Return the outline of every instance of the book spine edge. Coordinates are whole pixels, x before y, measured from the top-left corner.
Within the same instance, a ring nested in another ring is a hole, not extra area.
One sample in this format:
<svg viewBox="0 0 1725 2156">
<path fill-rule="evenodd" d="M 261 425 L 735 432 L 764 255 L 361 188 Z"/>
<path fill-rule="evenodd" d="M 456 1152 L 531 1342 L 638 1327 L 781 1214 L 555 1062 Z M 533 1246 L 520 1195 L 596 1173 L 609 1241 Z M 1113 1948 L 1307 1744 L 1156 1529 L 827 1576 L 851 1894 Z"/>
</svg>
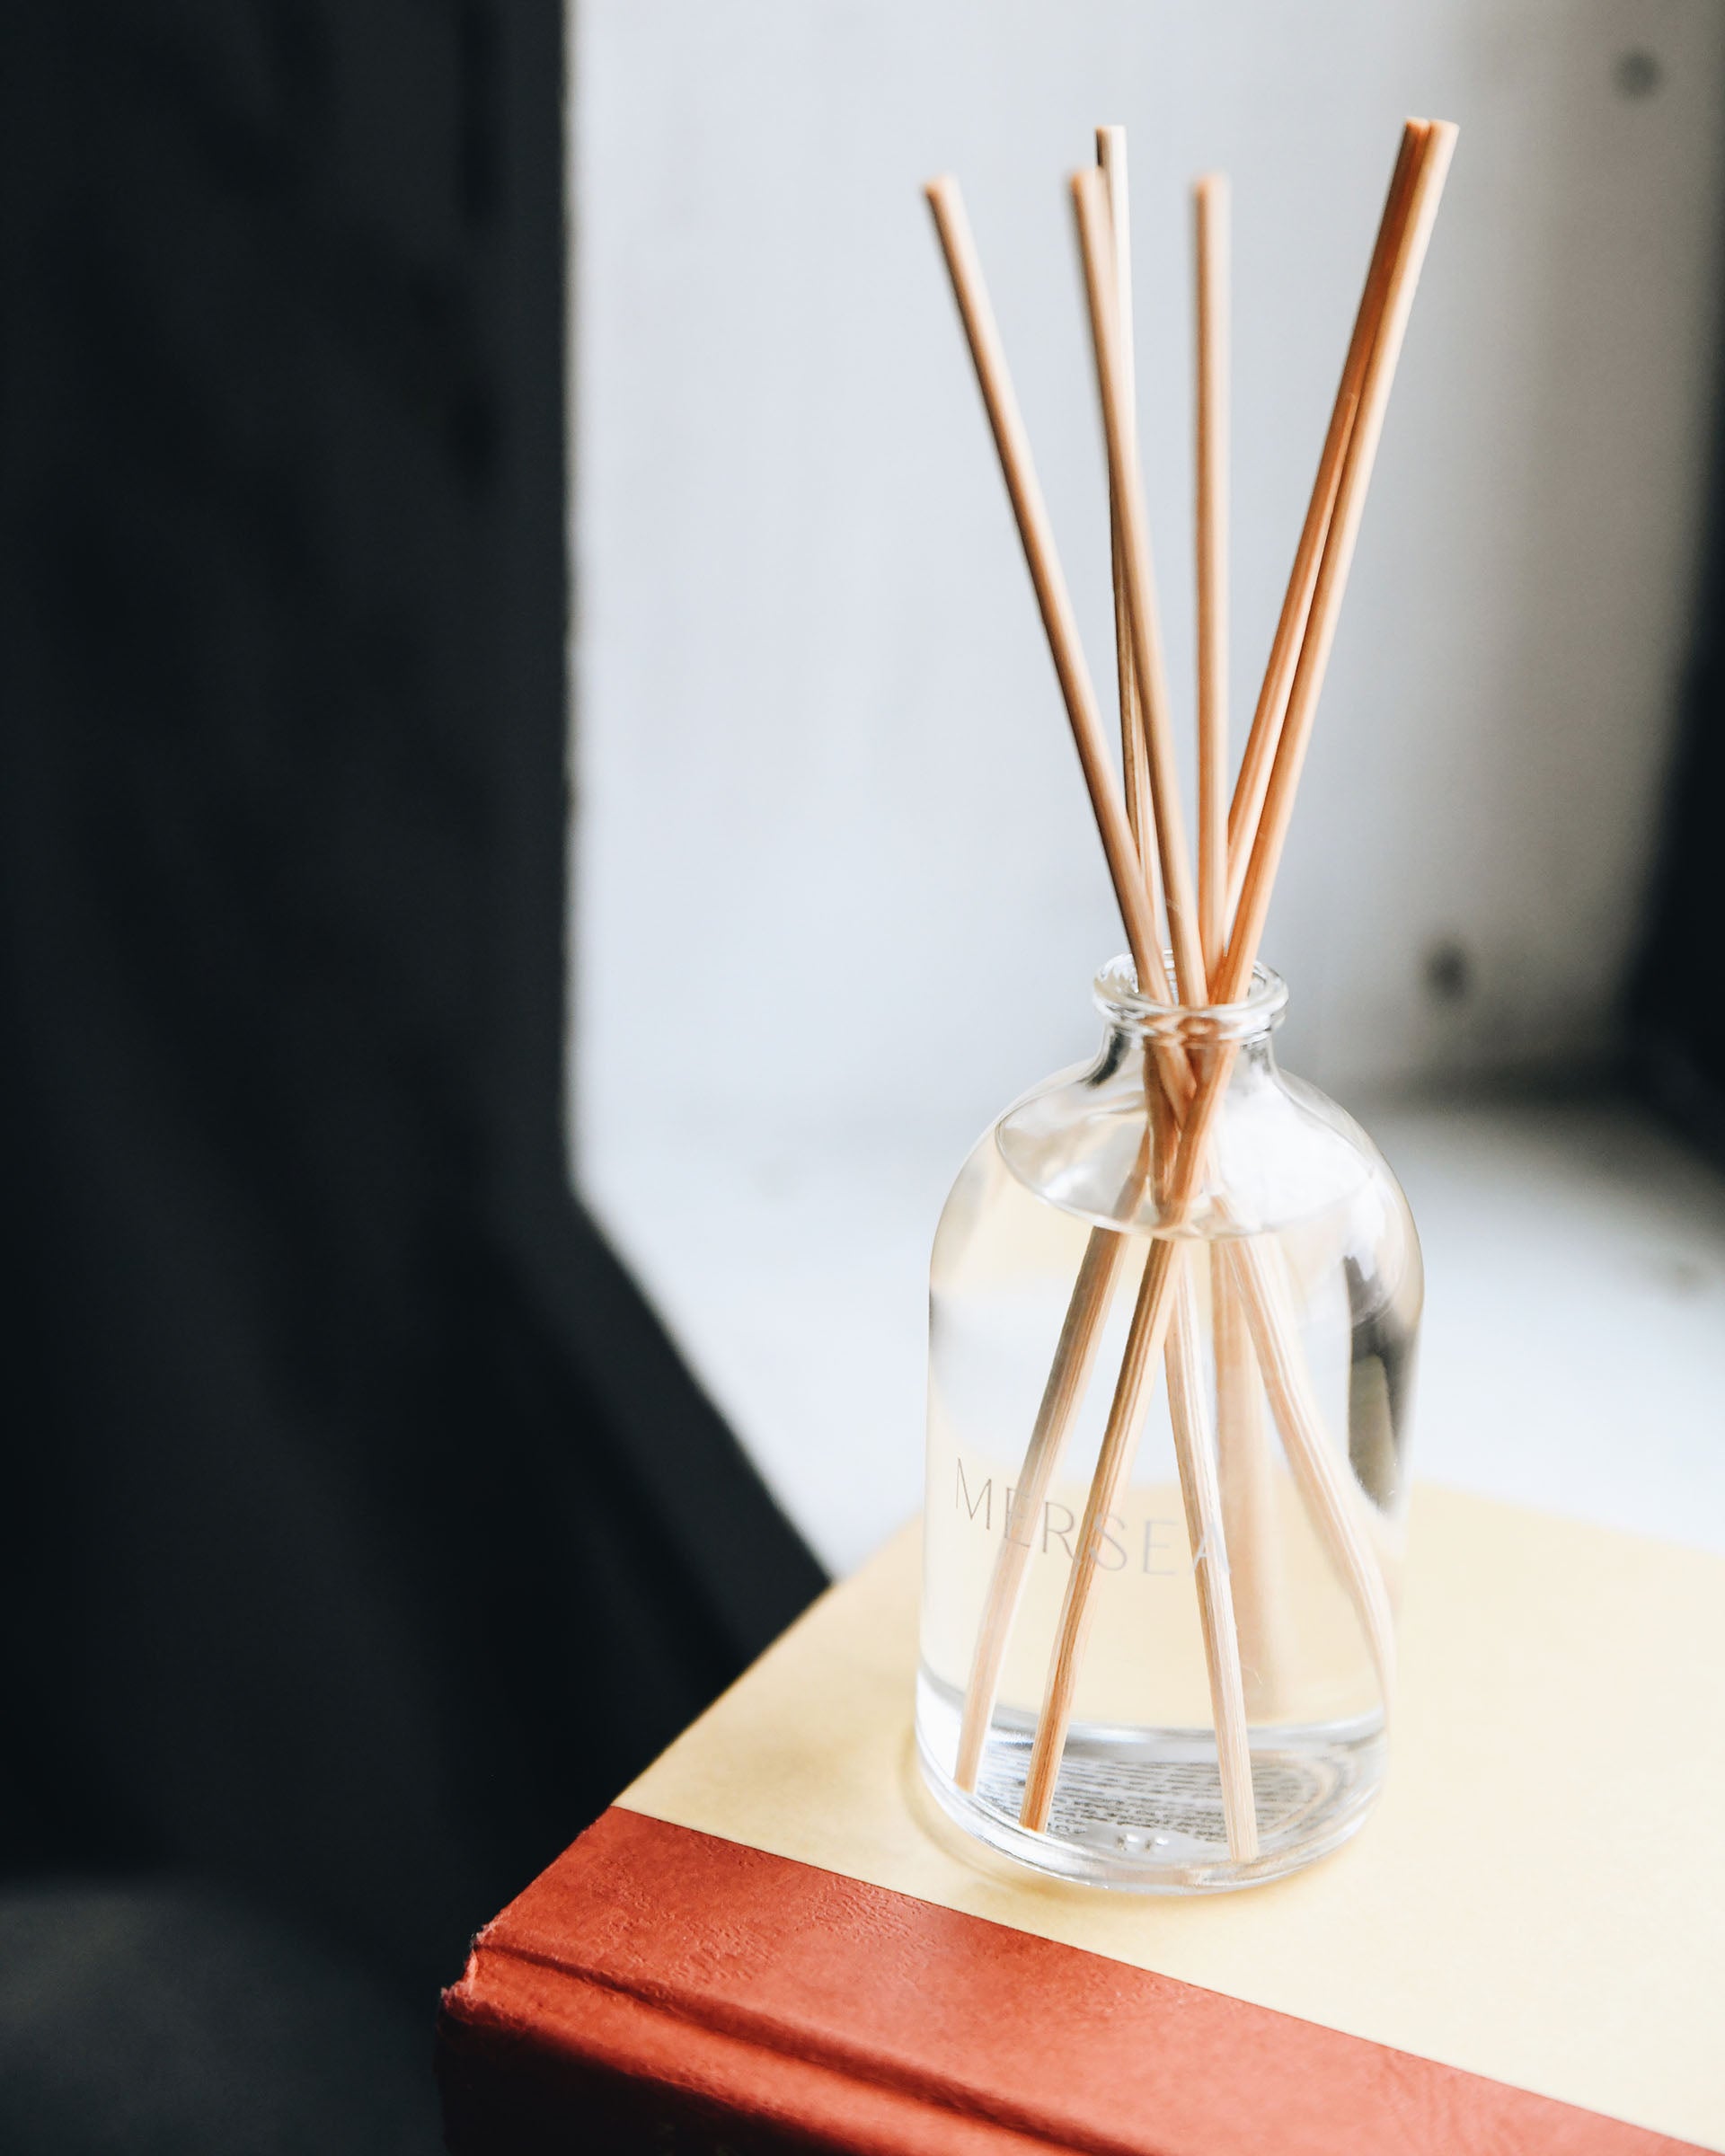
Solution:
<svg viewBox="0 0 1725 2156">
<path fill-rule="evenodd" d="M 791 2156 L 814 2152 L 866 2152 L 866 2156 L 1043 2156 L 1054 2145 L 1041 2137 L 953 2109 L 908 2090 L 853 2075 L 827 2062 L 789 2054 L 578 1974 L 487 1945 L 481 1937 L 462 1979 L 444 1993 L 438 2022 L 437 2068 L 450 2156 L 567 2156 L 577 2129 L 583 2149 L 653 2149 L 657 2156 Z"/>
</svg>

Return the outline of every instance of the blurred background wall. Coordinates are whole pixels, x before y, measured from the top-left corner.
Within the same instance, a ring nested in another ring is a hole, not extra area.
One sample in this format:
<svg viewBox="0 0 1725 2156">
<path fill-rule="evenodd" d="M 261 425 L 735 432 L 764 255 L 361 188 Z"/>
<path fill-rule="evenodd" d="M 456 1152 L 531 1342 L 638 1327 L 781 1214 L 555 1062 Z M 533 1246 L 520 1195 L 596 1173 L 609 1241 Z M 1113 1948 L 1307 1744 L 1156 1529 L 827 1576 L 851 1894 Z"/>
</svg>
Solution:
<svg viewBox="0 0 1725 2156">
<path fill-rule="evenodd" d="M 1717 324 L 1725 13 L 1706 0 L 1332 0 L 1293 9 L 1228 0 L 801 5 L 794 0 L 588 0 L 578 12 L 574 115 L 577 645 L 573 1145 L 579 1171 L 799 1515 L 835 1558 L 854 1555 L 855 1507 L 810 1460 L 832 1414 L 902 1510 L 916 1480 L 919 1268 L 945 1182 L 978 1129 L 1017 1091 L 1090 1047 L 1089 974 L 1121 941 L 1040 632 L 918 186 L 947 168 L 962 178 L 1098 680 L 1112 679 L 1103 465 L 1064 180 L 1105 119 L 1130 132 L 1143 446 L 1176 697 L 1189 731 L 1192 661 L 1188 181 L 1225 167 L 1234 199 L 1234 729 L 1242 740 L 1304 508 L 1402 114 L 1455 118 L 1461 144 L 1408 342 L 1265 953 L 1292 982 L 1287 1061 L 1349 1101 L 1506 1074 L 1589 1082 L 1613 1064 L 1626 973 L 1642 932 L 1694 595 L 1707 481 Z M 804 1297 L 816 1348 L 795 1383 L 781 1296 Z M 855 1359 L 896 1375 L 863 1409 L 826 1374 Z M 721 1215 L 755 1221 L 761 1269 L 742 1271 Z"/>
</svg>

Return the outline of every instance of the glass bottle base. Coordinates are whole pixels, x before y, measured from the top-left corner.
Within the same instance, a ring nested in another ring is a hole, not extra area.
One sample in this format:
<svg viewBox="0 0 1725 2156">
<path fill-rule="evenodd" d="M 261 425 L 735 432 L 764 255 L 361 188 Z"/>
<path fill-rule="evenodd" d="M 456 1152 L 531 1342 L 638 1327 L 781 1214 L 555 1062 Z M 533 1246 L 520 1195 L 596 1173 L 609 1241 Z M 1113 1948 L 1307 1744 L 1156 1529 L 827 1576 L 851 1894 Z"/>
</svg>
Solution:
<svg viewBox="0 0 1725 2156">
<path fill-rule="evenodd" d="M 1209 1730 L 1143 1729 L 1075 1722 L 1067 1738 L 1047 1832 L 1022 1828 L 1018 1818 L 1034 1731 L 1032 1717 L 1000 1709 L 992 1727 L 976 1792 L 960 1789 L 951 1777 L 961 1705 L 958 1693 L 924 1669 L 917 1681 L 917 1752 L 924 1777 L 936 1802 L 957 1825 L 993 1850 L 1043 1873 L 1081 1884 L 1138 1893 L 1198 1894 L 1226 1891 L 1283 1878 L 1331 1852 L 1358 1830 L 1378 1793 L 1387 1756 L 1381 1715 L 1340 1723 L 1267 1729 L 1251 1740 L 1261 1852 L 1250 1861 L 1235 1861 L 1228 1853 L 1214 1736 Z"/>
</svg>

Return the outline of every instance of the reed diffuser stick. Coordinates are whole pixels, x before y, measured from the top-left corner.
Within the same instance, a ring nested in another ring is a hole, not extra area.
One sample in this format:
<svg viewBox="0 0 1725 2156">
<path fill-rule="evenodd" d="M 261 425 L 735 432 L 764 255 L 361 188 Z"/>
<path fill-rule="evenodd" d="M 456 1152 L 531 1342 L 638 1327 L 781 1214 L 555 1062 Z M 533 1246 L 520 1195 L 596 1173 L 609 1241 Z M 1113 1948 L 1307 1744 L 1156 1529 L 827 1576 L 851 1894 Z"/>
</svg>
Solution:
<svg viewBox="0 0 1725 2156">
<path fill-rule="evenodd" d="M 1214 989 L 1218 1003 L 1239 1002 L 1250 982 L 1351 560 L 1393 372 L 1457 131 L 1440 122 L 1422 131 L 1416 147 L 1409 215 L 1385 282 L 1381 322 L 1365 374 L 1295 676 L 1220 979 Z M 1027 1778 L 1022 1823 L 1039 1831 L 1046 1827 L 1093 1604 L 1100 1527 L 1112 1510 L 1129 1463 L 1146 1377 L 1165 1338 L 1183 1245 L 1164 1236 L 1154 1241 L 1128 1331 L 1121 1370 L 1068 1582 Z M 1351 1513 L 1330 1515 L 1339 1492 L 1314 1459 L 1293 1462 L 1303 1497 L 1320 1508 L 1319 1531 L 1338 1565 L 1373 1653 L 1387 1712 L 1393 1687 L 1393 1635 L 1383 1621 L 1387 1604 L 1382 1573 Z M 1215 1111 L 1226 1086 L 1234 1056 L 1225 1047 L 1207 1061 L 1183 1124 L 1168 1199 L 1175 1219 L 1194 1197 Z M 1243 1241 L 1249 1260 L 1235 1268 L 1254 1338 L 1278 1322 L 1255 1253 Z M 1329 1449 L 1322 1433 L 1296 1414 L 1283 1428 L 1284 1444 L 1301 1450 Z"/>
<path fill-rule="evenodd" d="M 1193 191 L 1196 287 L 1196 528 L 1199 901 L 1201 941 L 1207 981 L 1219 968 L 1226 936 L 1229 791 L 1227 734 L 1229 372 L 1229 195 L 1226 176 L 1212 172 L 1196 181 Z"/>
<path fill-rule="evenodd" d="M 1066 1586 L 1021 1806 L 1020 1824 L 1039 1833 L 1047 1827 L 1092 1610 L 1101 1533 L 1125 1480 L 1150 1380 L 1164 1343 L 1174 1300 L 1170 1291 L 1187 1259 L 1189 1244 L 1185 1239 L 1160 1236 L 1152 1240 Z"/>
<path fill-rule="evenodd" d="M 1208 1000 L 1208 985 L 1173 767 L 1172 729 L 1159 644 L 1147 526 L 1141 480 L 1133 454 L 1105 182 L 1093 170 L 1077 174 L 1072 181 L 1107 445 L 1110 490 L 1118 517 L 1134 666 L 1138 682 L 1165 903 L 1174 941 L 1175 967 L 1181 1003 L 1197 1008 Z M 1189 1265 L 1176 1267 L 1177 1321 L 1168 1354 L 1171 1423 L 1191 1542 L 1230 1851 L 1238 1860 L 1249 1861 L 1257 1852 L 1249 1745 L 1219 1496 L 1208 1438 L 1198 1423 L 1197 1328 Z M 1074 1569 L 1095 1570 L 1107 1519 L 1092 1508 L 1077 1549 Z"/>
<path fill-rule="evenodd" d="M 1382 316 L 1390 269 L 1405 233 L 1416 155 L 1427 131 L 1427 122 L 1411 119 L 1405 124 L 1305 517 L 1235 786 L 1229 815 L 1229 911 L 1237 904 L 1298 658 L 1357 406 Z"/>
<path fill-rule="evenodd" d="M 1129 1240 L 1125 1233 L 1093 1228 L 1089 1235 L 1022 1465 L 1014 1484 L 977 1634 L 962 1710 L 953 1778 L 961 1789 L 975 1790 L 999 1687 L 1002 1669 L 1033 1550 L 1033 1534 L 1072 1421 L 1087 1389 Z"/>
<path fill-rule="evenodd" d="M 1153 910 L 1158 904 L 1160 880 L 1150 796 L 1146 740 L 1137 685 L 1124 579 L 1120 513 L 1110 483 L 1110 561 L 1123 773 L 1128 814 Z M 1132 460 L 1137 464 L 1136 372 L 1130 252 L 1130 213 L 1126 130 L 1118 125 L 1096 128 L 1097 162 L 1107 184 L 1124 370 L 1129 391 L 1126 420 L 1132 436 Z"/>
<path fill-rule="evenodd" d="M 1033 1538 L 1070 1427 L 1085 1393 L 1128 1242 L 1124 1234 L 1097 1227 L 1087 1241 L 1032 1431 L 1018 1476 L 978 1624 L 961 1712 L 954 1772 L 959 1788 L 975 1789 L 1007 1650 L 1032 1554 Z M 1127 811 L 1146 902 L 1154 916 L 1158 893 L 1148 773 L 1120 566 L 1120 525 L 1110 499 L 1110 548 L 1114 579 L 1117 673 Z M 1096 130 L 1097 156 L 1110 190 L 1117 286 L 1123 294 L 1124 339 L 1130 361 L 1129 203 L 1124 128 L 1104 126 Z M 1134 1171 L 1130 1201 L 1135 1206 L 1150 1165 L 1146 1149 Z"/>
<path fill-rule="evenodd" d="M 1173 1001 L 1132 835 L 1108 767 L 1101 719 L 986 288 L 957 181 L 948 174 L 930 182 L 925 190 L 969 345 L 1139 981 L 1158 1002 Z M 1036 1519 L 1091 1370 L 1128 1239 L 1112 1230 L 1092 1230 L 1015 1494 L 1013 1520 L 1022 1524 Z M 1029 1545 L 1010 1533 L 1003 1540 L 978 1631 L 961 1723 L 957 1779 L 960 1787 L 973 1789 L 1029 1557 Z M 1182 1068 L 1165 1074 L 1178 1099 L 1190 1097 L 1190 1079 Z"/>
<path fill-rule="evenodd" d="M 1239 897 L 1298 658 L 1367 364 L 1382 325 L 1388 280 L 1411 209 L 1411 182 L 1427 122 L 1405 124 L 1310 501 L 1230 812 L 1228 907 Z M 1248 1701 L 1255 1719 L 1269 1717 L 1276 1707 L 1283 1590 L 1265 1412 L 1264 1388 L 1237 1267 L 1229 1250 L 1218 1245 L 1211 1256 L 1220 1475 Z M 1296 1335 L 1278 1331 L 1269 1370 L 1285 1451 L 1318 1531 L 1339 1569 L 1358 1573 L 1358 1604 L 1367 1629 L 1387 1642 L 1387 1608 L 1350 1525 L 1338 1526 L 1343 1505 L 1357 1514 L 1349 1491 L 1335 1489 L 1324 1503 L 1321 1418 Z M 1243 1260 L 1261 1331 L 1274 1310 L 1255 1255 Z"/>
<path fill-rule="evenodd" d="M 1375 1666 L 1386 1716 L 1392 1703 L 1396 1666 L 1393 1605 L 1361 1496 L 1342 1455 L 1330 1440 L 1303 1356 L 1291 1349 L 1297 1335 L 1286 1291 L 1269 1253 L 1250 1236 L 1222 1244 L 1296 1488 L 1321 1543 L 1352 1603 Z"/>
<path fill-rule="evenodd" d="M 1189 1253 L 1178 1270 L 1173 1294 L 1173 1320 L 1165 1348 L 1169 1411 L 1192 1566 L 1215 1734 L 1224 1823 L 1230 1857 L 1238 1863 L 1252 1863 L 1260 1852 L 1245 1689 L 1219 1480 L 1216 1445 L 1204 1405 L 1203 1357 L 1195 1286 L 1195 1253 Z"/>
<path fill-rule="evenodd" d="M 1128 1243 L 1119 1233 L 1096 1228 L 1087 1241 L 1024 1459 L 1013 1487 L 1014 1499 L 980 1615 L 961 1714 L 954 1773 L 959 1787 L 974 1790 L 1031 1551 L 1031 1538 L 1072 1422 L 1087 1386 Z M 1025 489 L 1013 485 L 1013 467 L 1029 465 L 997 336 L 954 181 L 936 181 L 927 190 L 986 400 L 993 380 L 1009 420 L 994 428 L 1016 513 Z M 1156 855 L 1147 747 L 1134 664 L 1124 578 L 1121 521 L 1110 488 L 1110 516 L 1123 755 L 1128 811 L 1137 857 L 1139 888 L 1154 915 Z M 1115 128 L 1097 130 L 1098 157 L 1110 191 L 1114 277 L 1130 291 L 1126 255 L 1128 208 L 1124 130 Z M 1163 1056 L 1161 1080 L 1176 1103 L 1190 1096 L 1190 1082 L 1182 1064 Z M 1158 949 L 1154 971 L 1145 968 L 1135 943 L 1134 956 L 1149 994 L 1172 1001 Z M 1028 559 L 1048 558 L 1053 544 L 1028 530 L 1019 517 Z M 1148 1171 L 1147 1156 L 1134 1171 L 1133 1205 Z M 1146 1059 L 1146 1086 L 1156 1085 Z"/>
<path fill-rule="evenodd" d="M 1110 229 L 1106 182 L 1094 169 L 1074 175 L 1071 187 L 1079 222 L 1092 340 L 1101 390 L 1111 495 L 1118 516 L 1134 672 L 1149 773 L 1155 839 L 1180 1002 L 1197 1007 L 1208 997 L 1190 862 L 1181 808 L 1169 690 L 1155 597 L 1150 538 L 1141 482 L 1132 456 L 1133 436 L 1124 382 L 1118 317 L 1113 294 L 1113 238 Z"/>
<path fill-rule="evenodd" d="M 1207 976 L 1216 977 L 1225 943 L 1230 888 L 1228 716 L 1228 478 L 1230 450 L 1230 198 L 1225 174 L 1200 177 L 1192 190 L 1195 282 L 1195 539 L 1198 630 L 1198 793 L 1199 915 Z M 1214 1250 L 1209 1269 L 1215 1382 L 1216 1461 L 1233 1607 L 1249 1719 L 1266 1719 L 1273 1700 L 1280 1626 L 1280 1550 L 1275 1530 L 1273 1467 L 1264 1428 L 1263 1397 L 1231 1268 Z M 1177 1318 L 1171 1338 L 1171 1372 L 1184 1339 L 1197 1335 Z M 1189 1302 L 1195 1288 L 1190 1271 L 1181 1294 Z"/>
<path fill-rule="evenodd" d="M 1272 1721 L 1278 1711 L 1286 1594 L 1264 1390 L 1225 1240 L 1211 1244 L 1210 1260 L 1218 1480 L 1248 1721 Z"/>
<path fill-rule="evenodd" d="M 1453 123 L 1428 123 L 1414 148 L 1407 211 L 1385 280 L 1381 323 L 1371 343 L 1293 682 L 1245 870 L 1217 999 L 1231 1003 L 1244 994 L 1252 976 L 1334 637 L 1402 341 L 1458 132 Z"/>
<path fill-rule="evenodd" d="M 925 189 L 992 431 L 1109 870 L 1139 979 L 1160 1000 L 1171 1000 L 1155 924 L 1142 883 L 1136 847 L 1110 768 L 1101 714 L 1080 641 L 1077 626 L 958 181 L 942 174 Z"/>
<path fill-rule="evenodd" d="M 1231 1858 L 1243 1864 L 1256 1860 L 1259 1843 L 1243 1679 L 1233 1595 L 1236 1554 L 1227 1544 L 1212 1433 L 1206 1418 L 1194 1269 L 1190 1260 L 1177 1285 L 1175 1315 L 1164 1348 L 1168 1407 L 1194 1573 L 1217 1749 L 1225 1826 Z M 1225 231 L 1216 215 L 1203 213 L 1199 282 L 1199 936 L 1205 975 L 1220 952 L 1226 881 L 1225 664 L 1217 635 L 1225 636 L 1225 587 L 1217 572 L 1225 558 Z M 1137 394 L 1131 329 L 1128 204 L 1123 128 L 1098 132 L 1108 152 L 1099 159 L 1107 178 L 1119 372 L 1118 403 L 1128 472 L 1137 474 Z M 1117 472 L 1110 459 L 1113 587 L 1118 649 L 1125 629 L 1125 678 L 1132 679 L 1131 619 Z M 1141 817 L 1135 820 L 1146 880 L 1156 888 L 1158 850 Z M 1204 182 L 1208 211 L 1225 213 L 1225 181 Z M 1148 758 L 1141 733 L 1127 761 L 1128 802 L 1134 764 Z M 1164 1183 L 1172 1152 L 1158 1147 L 1158 1183 Z M 1144 727 L 1144 713 L 1134 699 L 1132 733 Z M 1157 1121 L 1157 1101 L 1146 1097 L 1146 1120 Z"/>
<path fill-rule="evenodd" d="M 1200 920 L 1208 976 L 1216 978 L 1225 944 L 1229 906 L 1228 676 L 1228 517 L 1231 247 L 1229 192 L 1225 175 L 1209 174 L 1193 186 L 1196 355 L 1196 579 L 1198 607 L 1198 781 Z M 1280 1627 L 1279 1552 L 1273 1512 L 1273 1465 L 1265 1436 L 1262 1396 L 1231 1268 L 1214 1250 L 1209 1266 L 1218 1480 L 1244 1698 L 1250 1719 L 1264 1718 L 1273 1696 Z"/>
</svg>

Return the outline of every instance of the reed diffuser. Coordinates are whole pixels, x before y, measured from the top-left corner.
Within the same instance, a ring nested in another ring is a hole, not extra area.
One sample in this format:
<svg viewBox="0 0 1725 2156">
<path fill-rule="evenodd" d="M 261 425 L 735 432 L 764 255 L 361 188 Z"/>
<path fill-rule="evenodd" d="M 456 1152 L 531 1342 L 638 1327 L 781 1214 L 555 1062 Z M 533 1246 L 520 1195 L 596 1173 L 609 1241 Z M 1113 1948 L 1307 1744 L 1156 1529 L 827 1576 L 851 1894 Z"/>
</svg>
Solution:
<svg viewBox="0 0 1725 2156">
<path fill-rule="evenodd" d="M 939 1801 L 981 1840 L 1046 1870 L 1105 1886 L 1205 1892 L 1279 1876 L 1326 1852 L 1360 1825 L 1382 1780 L 1392 1693 L 1411 1375 L 1422 1293 L 1419 1245 L 1402 1193 L 1370 1141 L 1338 1107 L 1278 1068 L 1272 1038 L 1287 992 L 1257 957 L 1331 645 L 1397 360 L 1456 134 L 1449 124 L 1407 122 L 1245 749 L 1230 787 L 1227 714 L 1227 185 L 1214 174 L 1194 184 L 1198 848 L 1188 847 L 1136 437 L 1126 141 L 1119 128 L 1098 130 L 1098 163 L 1071 181 L 1108 464 L 1121 775 L 1118 778 L 957 183 L 942 177 L 927 190 L 1129 946 L 1094 983 L 1106 1029 L 1099 1058 L 1024 1095 L 987 1133 L 959 1176 L 937 1234 L 931 1284 L 930 1418 L 918 1752 Z"/>
</svg>

